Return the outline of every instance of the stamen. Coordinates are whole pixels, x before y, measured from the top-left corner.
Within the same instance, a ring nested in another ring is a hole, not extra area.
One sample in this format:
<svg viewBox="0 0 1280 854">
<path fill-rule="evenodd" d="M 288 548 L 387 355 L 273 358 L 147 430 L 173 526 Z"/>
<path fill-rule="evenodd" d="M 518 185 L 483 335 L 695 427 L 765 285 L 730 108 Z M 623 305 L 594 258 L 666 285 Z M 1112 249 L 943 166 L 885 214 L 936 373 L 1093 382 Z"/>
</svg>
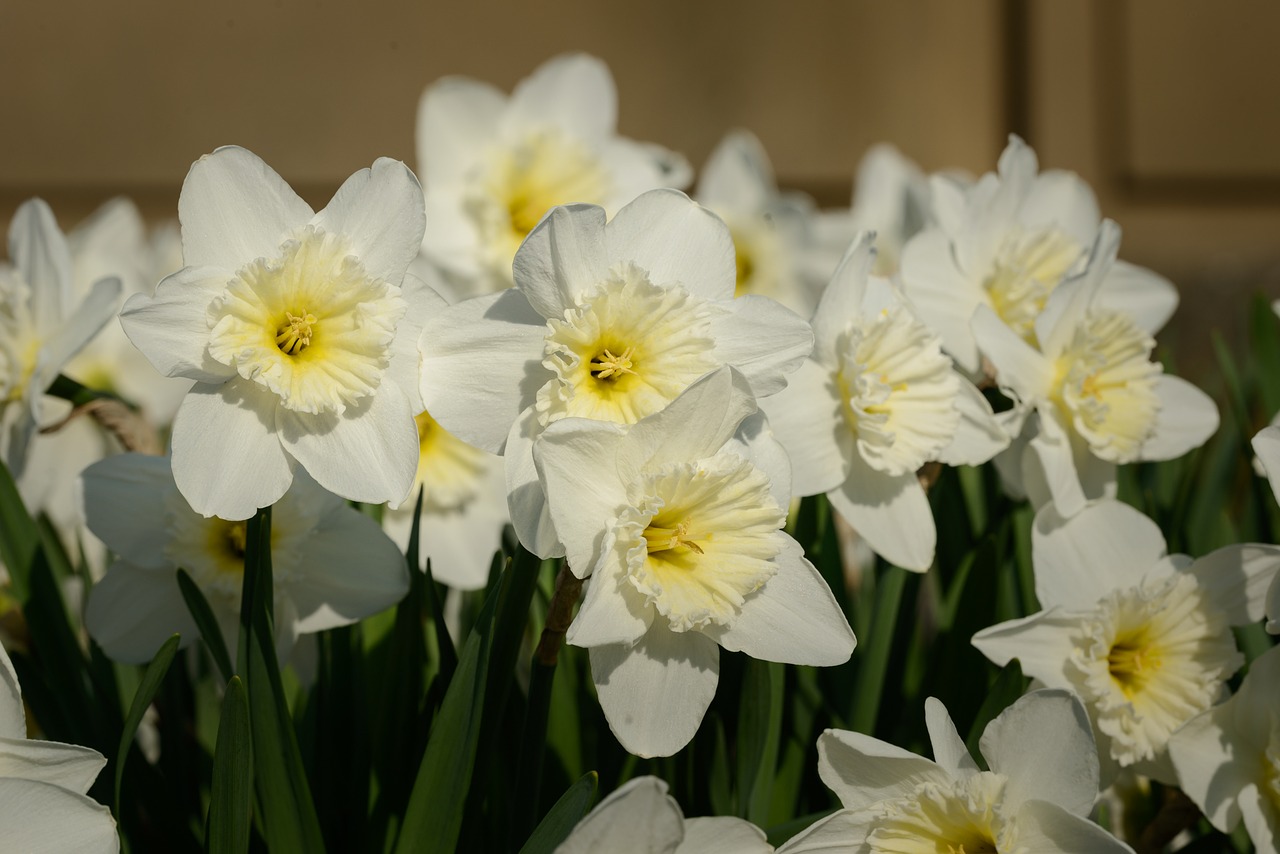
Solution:
<svg viewBox="0 0 1280 854">
<path fill-rule="evenodd" d="M 614 355 L 607 347 L 603 352 L 592 359 L 590 373 L 595 379 L 606 379 L 623 375 L 636 373 L 632 368 L 633 363 L 631 358 L 634 348 L 629 346 L 621 355 Z"/>
<path fill-rule="evenodd" d="M 313 335 L 312 325 L 318 321 L 316 317 L 304 311 L 301 315 L 295 315 L 290 312 L 286 312 L 286 323 L 280 326 L 277 331 L 276 342 L 279 349 L 288 355 L 296 355 L 310 345 Z"/>
<path fill-rule="evenodd" d="M 674 528 L 670 528 L 652 525 L 646 528 L 643 535 L 648 544 L 647 549 L 650 554 L 659 551 L 670 550 L 683 546 L 700 555 L 705 554 L 704 550 L 690 538 L 687 521 L 682 521 Z"/>
<path fill-rule="evenodd" d="M 230 522 L 225 532 L 226 543 L 229 550 L 235 558 L 243 560 L 246 554 L 247 534 L 247 522 Z"/>
</svg>

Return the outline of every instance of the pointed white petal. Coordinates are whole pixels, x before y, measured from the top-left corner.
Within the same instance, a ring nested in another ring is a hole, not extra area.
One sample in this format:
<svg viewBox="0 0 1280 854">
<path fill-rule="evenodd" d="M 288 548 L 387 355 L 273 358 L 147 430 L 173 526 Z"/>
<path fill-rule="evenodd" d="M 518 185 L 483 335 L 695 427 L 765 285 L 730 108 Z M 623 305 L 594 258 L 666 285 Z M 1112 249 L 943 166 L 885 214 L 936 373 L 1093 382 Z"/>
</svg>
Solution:
<svg viewBox="0 0 1280 854">
<path fill-rule="evenodd" d="M 980 465 L 992 459 L 1010 444 L 1010 438 L 997 420 L 987 400 L 975 386 L 965 379 L 960 379 L 960 393 L 955 402 L 961 418 L 953 440 L 938 453 L 938 460 L 948 465 Z"/>
<path fill-rule="evenodd" d="M 764 831 L 747 821 L 731 817 L 705 817 L 685 820 L 685 838 L 674 854 L 771 854 L 775 850 L 768 843 Z"/>
<path fill-rule="evenodd" d="M 1256 622 L 1264 616 L 1267 592 L 1280 570 L 1280 546 L 1263 544 L 1237 544 L 1223 547 L 1195 561 L 1189 569 L 1207 593 L 1210 604 L 1228 619 L 1229 625 L 1240 626 Z"/>
<path fill-rule="evenodd" d="M 851 454 L 848 474 L 841 487 L 826 493 L 833 507 L 867 542 L 876 553 L 895 565 L 916 572 L 925 572 L 933 562 L 936 544 L 936 529 L 927 497 L 914 472 L 896 476 L 873 470 L 856 452 Z"/>
<path fill-rule="evenodd" d="M 735 250 L 728 227 L 713 213 L 691 201 L 686 195 L 676 190 L 659 189 L 646 192 L 621 209 L 607 226 L 605 236 L 608 258 L 614 263 L 629 261 L 648 272 L 650 280 L 657 285 L 681 284 L 692 295 L 714 301 L 732 299 L 736 284 Z"/>
<path fill-rule="evenodd" d="M 516 286 L 538 313 L 546 318 L 562 319 L 566 311 L 574 308 L 578 297 L 592 291 L 608 278 L 610 265 L 605 248 L 605 210 L 599 206 L 588 204 L 572 204 L 553 207 L 528 235 L 517 251 L 513 261 L 513 275 Z"/>
<path fill-rule="evenodd" d="M 662 410 L 632 425 L 619 465 L 624 477 L 640 461 L 688 461 L 714 455 L 732 438 L 744 420 L 756 410 L 756 404 L 745 377 L 733 369 L 722 367 L 696 381 Z"/>
<path fill-rule="evenodd" d="M 960 736 L 944 705 L 934 697 L 928 697 L 925 702 L 926 724 L 933 750 L 935 762 L 950 775 L 957 777 L 980 770 Z"/>
<path fill-rule="evenodd" d="M 1052 506 L 1046 506 L 1037 513 L 1032 534 L 1032 548 L 1037 598 L 1045 609 L 1058 606 L 1076 609 L 1091 608 L 1112 590 L 1137 586 L 1150 569 L 1166 554 L 1167 546 L 1158 526 L 1138 510 L 1117 501 L 1103 500 L 1091 504 L 1073 517 L 1067 518 Z"/>
<path fill-rule="evenodd" d="M 1091 244 L 1099 227 L 1100 213 L 1096 197 L 1087 183 L 1074 173 L 1061 170 L 1048 170 L 1036 176 L 1018 212 L 1018 221 L 1027 231 L 1055 228 L 1064 232 L 1081 245 Z"/>
<path fill-rule="evenodd" d="M 787 383 L 787 375 L 795 371 L 813 349 L 813 334 L 808 324 L 796 314 L 773 300 L 759 295 L 748 295 L 734 299 L 727 304 L 729 313 L 713 316 L 711 321 L 715 342 L 715 354 L 722 364 L 731 365 L 746 376 L 756 397 L 764 397 L 779 392 Z"/>
<path fill-rule="evenodd" d="M 353 253 L 370 275 L 398 286 L 406 270 L 419 251 L 425 227 L 423 190 L 413 172 L 402 162 L 384 157 L 375 161 L 371 168 L 358 170 L 343 183 L 327 206 L 314 217 L 313 223 L 327 232 L 343 235 L 351 241 Z"/>
<path fill-rule="evenodd" d="M 1038 428 L 1024 449 L 1022 462 L 1023 484 L 1034 506 L 1039 507 L 1051 502 L 1065 516 L 1071 516 L 1082 511 L 1089 496 L 1085 493 L 1076 463 L 1073 442 L 1061 423 L 1057 412 L 1046 408 L 1037 412 L 1036 424 Z"/>
<path fill-rule="evenodd" d="M 384 381 L 394 384 L 409 397 L 410 410 L 416 414 L 426 409 L 421 397 L 420 355 L 419 344 L 424 324 L 448 306 L 442 295 L 412 272 L 407 272 L 400 287 L 407 306 L 406 312 L 397 325 L 395 335 L 391 345 L 391 359 L 384 375 Z M 441 280 L 437 274 L 434 279 Z"/>
<path fill-rule="evenodd" d="M 846 479 L 849 464 L 845 457 L 846 449 L 851 448 L 850 432 L 841 410 L 842 406 L 830 371 L 809 358 L 789 377 L 786 389 L 761 401 L 761 407 L 767 413 L 770 427 L 791 458 L 792 493 L 799 496 L 815 495 L 835 488 Z"/>
<path fill-rule="evenodd" d="M 502 120 L 503 130 L 509 133 L 518 129 L 552 125 L 593 145 L 602 142 L 613 133 L 616 127 L 616 87 L 606 64 L 595 57 L 580 53 L 558 55 L 540 66 L 530 76 L 519 83 L 512 94 L 507 111 Z"/>
<path fill-rule="evenodd" d="M 1269 426 L 1260 431 L 1251 441 L 1253 449 L 1264 469 L 1276 500 L 1280 503 L 1280 426 Z"/>
<path fill-rule="evenodd" d="M 1071 814 L 1057 805 L 1043 801 L 1032 800 L 1025 803 L 1017 815 L 1019 850 L 1068 854 L 1133 854 L 1133 849 L 1113 836 L 1096 824 L 1086 818 Z"/>
<path fill-rule="evenodd" d="M 631 647 L 645 635 L 655 618 L 655 609 L 643 601 L 626 576 L 626 549 L 616 541 L 613 531 L 608 531 L 602 547 L 603 556 L 598 563 L 585 569 L 584 573 L 589 572 L 586 596 L 566 635 L 567 642 L 580 647 L 594 647 L 619 644 Z"/>
<path fill-rule="evenodd" d="M 119 851 L 119 839 L 114 821 L 109 810 L 87 796 L 45 783 L 18 779 L 0 779 L 0 826 L 5 827 L 5 846 L 11 850 L 40 854 L 55 854 L 72 851 L 82 854 L 114 854 Z"/>
<path fill-rule="evenodd" d="M 779 854 L 810 854 L 815 851 L 827 854 L 863 854 L 866 837 L 871 830 L 875 814 L 848 810 L 841 810 L 817 822 L 794 837 L 777 850 Z"/>
<path fill-rule="evenodd" d="M 106 763 L 105 756 L 86 747 L 23 737 L 18 739 L 0 739 L 0 778 L 10 777 L 43 782 L 82 794 L 87 792 Z"/>
<path fill-rule="evenodd" d="M 1253 755 L 1247 744 L 1236 731 L 1232 719 L 1232 706 L 1237 699 L 1212 707 L 1189 721 L 1174 733 L 1168 743 L 1168 754 L 1181 788 L 1196 804 L 1215 827 L 1228 834 L 1240 820 L 1240 811 L 1237 800 L 1244 787 L 1255 779 L 1249 766 L 1251 760 L 1258 763 L 1260 771 L 1261 755 Z"/>
<path fill-rule="evenodd" d="M 129 453 L 117 455 L 98 461 L 81 473 L 83 516 L 90 530 L 114 553 L 144 568 L 161 568 L 169 565 L 164 553 L 167 534 L 161 522 L 167 514 L 167 498 L 176 488 L 168 458 Z"/>
<path fill-rule="evenodd" d="M 138 664 L 149 662 L 163 644 L 175 633 L 181 633 L 184 647 L 194 641 L 198 633 L 178 586 L 174 569 L 144 569 L 119 560 L 91 590 L 85 613 L 85 625 L 90 635 L 114 661 Z"/>
<path fill-rule="evenodd" d="M 695 195 L 699 202 L 713 208 L 720 208 L 745 213 L 763 213 L 770 197 L 777 194 L 776 187 L 768 157 L 758 138 L 747 130 L 731 130 L 713 150 L 701 173 Z"/>
<path fill-rule="evenodd" d="M 1052 688 L 1070 688 L 1072 683 L 1064 670 L 1073 649 L 1072 633 L 1078 630 L 1079 620 L 1054 608 L 1023 618 L 1004 622 L 978 632 L 972 639 L 972 644 L 993 663 L 1002 667 L 1015 658 L 1019 660 L 1024 673 L 1037 679 Z"/>
<path fill-rule="evenodd" d="M 442 181 L 458 181 L 465 173 L 467 167 L 483 149 L 484 145 L 495 138 L 501 115 L 506 106 L 507 96 L 490 84 L 458 76 L 440 78 L 428 87 L 419 103 L 416 138 L 419 170 L 425 184 L 431 187 Z"/>
<path fill-rule="evenodd" d="M 120 305 L 121 282 L 117 277 L 98 280 L 93 286 L 89 294 L 53 335 L 45 341 L 38 355 L 34 373 L 31 383 L 36 388 L 45 389 L 50 386 L 64 365 L 99 333 L 108 322 L 114 320 Z"/>
<path fill-rule="evenodd" d="M 532 407 L 523 412 L 510 428 L 504 458 L 508 509 L 513 527 L 521 544 L 530 552 L 544 559 L 564 556 L 565 548 L 558 538 L 547 502 L 547 496 L 539 477 L 533 453 L 534 440 L 541 435 L 536 413 Z M 571 565 L 571 571 L 584 578 L 590 567 L 575 567 Z"/>
<path fill-rule="evenodd" d="M 826 365 L 833 367 L 838 364 L 840 340 L 852 322 L 860 318 L 869 275 L 875 260 L 875 235 L 867 230 L 857 234 L 847 248 L 830 281 L 825 288 L 811 319 L 815 342 L 814 358 Z"/>
<path fill-rule="evenodd" d="M 626 485 L 618 478 L 618 453 L 628 431 L 621 425 L 571 417 L 551 424 L 533 445 L 533 458 L 548 501 L 548 510 L 570 567 L 580 577 L 585 577 L 603 554 L 603 545 L 609 526 L 627 503 Z"/>
<path fill-rule="evenodd" d="M 1098 305 L 1106 309 L 1120 311 L 1129 316 L 1138 327 L 1149 334 L 1154 335 L 1162 329 L 1176 309 L 1179 301 L 1177 289 L 1170 281 L 1150 270 L 1117 259 L 1107 274 L 1097 296 Z"/>
<path fill-rule="evenodd" d="M 1002 389 L 1009 389 L 1021 402 L 1030 404 L 1046 398 L 1053 381 L 1053 367 L 1043 354 L 1033 348 L 1004 323 L 989 306 L 981 305 L 974 309 L 970 326 L 977 345 L 996 368 L 996 378 Z"/>
<path fill-rule="evenodd" d="M 161 374 L 171 377 L 184 377 L 201 382 L 216 383 L 236 375 L 235 369 L 212 359 L 208 354 L 209 326 L 207 310 L 211 301 L 223 291 L 231 274 L 220 268 L 188 266 L 159 282 L 153 297 L 138 293 L 128 299 L 120 313 L 120 322 L 127 336 Z"/>
<path fill-rule="evenodd" d="M 577 825 L 563 843 L 555 849 L 555 854 L 595 854 L 602 851 L 610 851 L 619 854 L 668 854 L 675 851 L 685 835 L 683 814 L 675 800 L 668 795 L 666 783 L 656 777 L 646 776 L 632 779 L 605 798 Z"/>
<path fill-rule="evenodd" d="M 52 329 L 61 323 L 71 304 L 72 271 L 71 260 L 67 243 L 47 203 L 34 197 L 19 206 L 10 224 L 8 238 L 9 258 L 31 290 L 30 303 L 33 318 L 39 331 Z"/>
<path fill-rule="evenodd" d="M 1088 715 L 1080 701 L 1066 690 L 1037 690 L 1021 697 L 988 724 L 981 737 L 980 749 L 991 770 L 1009 777 L 1002 802 L 1008 811 L 1017 811 L 1025 801 L 1035 799 L 1049 802 L 1079 816 L 1087 816 L 1098 796 L 1099 762 Z"/>
<path fill-rule="evenodd" d="M 920 783 L 931 782 L 947 785 L 952 777 L 937 763 L 893 745 L 863 734 L 849 731 L 828 729 L 818 738 L 819 770 L 821 780 L 837 795 L 845 809 L 858 810 L 883 801 L 909 797 Z"/>
<path fill-rule="evenodd" d="M 1173 459 L 1203 444 L 1219 427 L 1219 414 L 1216 405 L 1208 395 L 1184 379 L 1164 374 L 1156 380 L 1156 390 L 1160 404 L 1153 433 L 1141 450 L 1140 459 L 1150 461 Z"/>
<path fill-rule="evenodd" d="M 1239 805 L 1246 829 L 1256 851 L 1274 851 L 1280 849 L 1280 815 L 1271 799 L 1261 791 L 1256 783 L 1249 783 L 1239 795 Z"/>
<path fill-rule="evenodd" d="M 976 334 L 970 327 L 975 310 L 985 302 L 980 287 L 974 286 L 956 265 L 951 238 L 942 229 L 926 229 L 909 240 L 903 250 L 900 276 L 903 288 L 920 318 L 942 338 L 946 349 L 964 370 L 974 373 L 981 369 Z"/>
</svg>

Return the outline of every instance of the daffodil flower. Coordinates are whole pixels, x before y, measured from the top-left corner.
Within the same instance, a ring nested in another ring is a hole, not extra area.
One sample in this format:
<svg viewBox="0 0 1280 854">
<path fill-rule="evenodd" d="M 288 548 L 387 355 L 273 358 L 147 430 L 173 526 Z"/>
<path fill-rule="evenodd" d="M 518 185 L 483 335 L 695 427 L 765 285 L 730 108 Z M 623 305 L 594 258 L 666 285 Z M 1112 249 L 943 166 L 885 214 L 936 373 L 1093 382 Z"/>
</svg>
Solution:
<svg viewBox="0 0 1280 854">
<path fill-rule="evenodd" d="M 119 841 L 111 812 L 86 794 L 107 761 L 99 752 L 85 747 L 27 738 L 27 723 L 17 675 L 7 652 L 0 646 L 0 822 L 7 850 L 48 854 L 71 851 L 110 854 L 119 851 Z"/>
<path fill-rule="evenodd" d="M 745 820 L 729 817 L 685 818 L 677 802 L 668 793 L 667 784 L 658 777 L 642 776 L 628 781 L 604 799 L 578 823 L 572 832 L 555 850 L 555 854 L 596 854 L 607 851 L 611 854 L 769 854 L 774 850 L 767 842 L 764 832 Z"/>
<path fill-rule="evenodd" d="M 744 377 L 724 367 L 689 388 L 666 408 L 631 425 L 577 418 L 558 420 L 543 433 L 533 451 L 553 520 L 564 543 L 569 567 L 579 578 L 590 578 L 584 603 L 567 632 L 568 643 L 589 648 L 593 681 L 610 727 L 624 747 L 640 756 L 669 755 L 689 743 L 717 689 L 719 646 L 765 660 L 824 666 L 846 662 L 856 639 L 825 582 L 782 528 L 790 495 L 786 453 L 769 435 Z"/>
<path fill-rule="evenodd" d="M 1257 851 L 1274 851 L 1280 844 L 1280 650 L 1273 647 L 1252 662 L 1237 694 L 1190 720 L 1169 739 L 1168 751 L 1181 788 L 1198 805 L 1215 828 L 1229 834 L 1242 819 Z"/>
<path fill-rule="evenodd" d="M 1260 431 L 1252 440 L 1251 444 L 1256 456 L 1266 475 L 1276 500 L 1280 503 L 1280 426 L 1270 426 Z M 1265 609 L 1267 618 L 1266 629 L 1270 634 L 1280 634 L 1280 574 L 1268 590 Z"/>
<path fill-rule="evenodd" d="M 185 569 L 207 599 L 233 655 L 236 643 L 246 548 L 246 522 L 205 517 L 193 511 L 176 487 L 167 458 L 124 453 L 93 464 L 81 474 L 84 511 L 88 526 L 118 558 L 91 591 L 84 618 L 89 633 L 113 660 L 132 663 L 148 662 L 166 639 L 178 631 L 186 645 L 199 636 L 177 582 L 176 569 Z M 287 658 L 296 636 L 350 624 L 395 604 L 409 589 L 403 554 L 374 521 L 317 485 L 302 471 L 272 510 L 271 553 L 275 597 L 274 610 L 278 655 Z"/>
<path fill-rule="evenodd" d="M 935 557 L 936 531 L 931 509 L 916 473 L 926 462 L 940 460 L 949 464 L 981 464 L 1006 447 L 1009 441 L 980 392 L 955 370 L 937 335 L 925 327 L 889 281 L 868 274 L 874 263 L 873 235 L 864 232 L 853 244 L 824 293 L 811 321 L 816 339 L 812 355 L 789 380 L 787 389 L 762 401 L 774 431 L 792 458 L 794 491 L 801 495 L 826 493 L 834 508 L 877 552 L 896 565 L 915 571 L 927 570 Z"/>
<path fill-rule="evenodd" d="M 961 739 L 943 704 L 932 697 L 926 701 L 926 719 L 934 755 L 933 761 L 861 733 L 828 729 L 818 740 L 820 777 L 838 796 L 844 808 L 810 827 L 779 849 L 779 854 L 826 852 L 833 854 L 969 854 L 1018 852 L 1088 854 L 1133 851 L 1087 818 L 1098 794 L 1099 768 L 1095 747 L 1084 711 L 1077 700 L 1061 690 L 1038 690 L 1023 696 L 988 724 L 981 737 L 980 749 L 990 771 L 980 770 Z"/>
<path fill-rule="evenodd" d="M 423 222 L 420 186 L 405 165 L 383 158 L 346 180 L 326 209 L 315 214 L 271 168 L 243 148 L 224 147 L 194 163 L 184 183 L 179 205 L 185 267 L 160 283 L 153 297 L 135 295 L 126 304 L 120 318 L 131 340 L 161 373 L 197 381 L 178 409 L 172 434 L 174 476 L 183 495 L 200 514 L 242 521 L 286 492 L 299 464 L 324 488 L 353 500 L 375 503 L 403 501 L 411 489 L 419 449 L 412 415 L 418 411 L 416 339 L 422 316 L 444 302 L 425 285 L 404 274 L 421 241 Z"/>
<path fill-rule="evenodd" d="M 1018 403 L 1005 426 L 1018 438 L 1004 458 L 1004 473 L 1039 506 L 1051 500 L 1066 517 L 1078 512 L 1087 500 L 1114 495 L 1115 466 L 1122 463 L 1172 459 L 1203 443 L 1219 426 L 1217 407 L 1209 397 L 1187 381 L 1168 375 L 1151 357 L 1155 344 L 1150 332 L 1130 315 L 1107 306 L 1104 296 L 1120 241 L 1120 229 L 1108 220 L 1101 229 L 1086 267 L 1079 275 L 1056 288 L 1035 320 L 1035 346 L 1030 344 L 986 305 L 979 306 L 973 313 L 972 329 L 979 346 L 995 367 L 999 384 Z"/>
<path fill-rule="evenodd" d="M 1067 520 L 1050 505 L 1037 514 L 1032 535 L 1036 594 L 1043 610 L 1028 617 L 999 624 L 975 634 L 973 644 L 999 666 L 1018 657 L 1024 672 L 1051 687 L 1069 689 L 1082 699 L 1092 721 L 1104 763 L 1104 781 L 1113 778 L 1118 767 L 1129 767 L 1167 783 L 1175 782 L 1165 751 L 1172 732 L 1216 702 L 1227 680 L 1244 662 L 1230 629 L 1261 620 L 1265 592 L 1280 565 L 1280 547 L 1251 544 L 1227 546 L 1195 561 L 1184 555 L 1167 555 L 1164 537 L 1152 521 L 1130 506 L 1104 499 Z"/>
<path fill-rule="evenodd" d="M 516 288 L 464 301 L 436 312 L 423 326 L 421 388 L 425 408 L 451 433 L 483 450 L 505 455 L 511 520 L 524 547 L 543 557 L 564 554 L 547 510 L 533 461 L 533 442 L 550 424 L 570 416 L 626 425 L 661 410 L 700 377 L 726 364 L 741 370 L 757 397 L 778 392 L 812 347 L 812 334 L 803 320 L 765 296 L 735 297 L 734 247 L 728 229 L 716 216 L 675 190 L 654 190 L 635 199 L 606 224 L 603 208 L 583 204 L 556 208 L 530 233 L 515 259 Z"/>
<path fill-rule="evenodd" d="M 1053 292 L 1067 279 L 1082 270 L 1098 232 L 1100 217 L 1093 191 L 1074 173 L 1056 170 L 1039 173 L 1036 154 L 1014 135 L 999 160 L 998 174 L 988 173 L 969 187 L 941 175 L 931 178 L 933 225 L 911 239 L 902 252 L 901 283 L 927 325 L 937 331 L 960 366 L 972 374 L 980 372 L 979 346 L 969 322 L 980 305 L 987 308 L 1015 335 L 1034 347 L 1039 331 L 1038 319 Z M 1164 279 L 1144 268 L 1118 261 L 1108 267 L 1100 294 L 1103 308 L 1129 316 L 1145 332 L 1152 335 L 1169 319 L 1177 304 L 1176 290 Z"/>
<path fill-rule="evenodd" d="M 682 158 L 657 146 L 630 140 L 616 135 L 617 92 L 606 64 L 582 53 L 554 57 L 517 85 L 510 98 L 487 83 L 461 77 L 446 77 L 429 86 L 420 102 L 417 127 L 419 163 L 424 182 L 427 223 L 421 249 L 466 296 L 490 292 L 512 285 L 512 260 L 522 241 L 553 206 L 574 203 L 597 204 L 614 211 L 645 190 L 664 186 L 683 187 L 691 174 Z"/>
</svg>

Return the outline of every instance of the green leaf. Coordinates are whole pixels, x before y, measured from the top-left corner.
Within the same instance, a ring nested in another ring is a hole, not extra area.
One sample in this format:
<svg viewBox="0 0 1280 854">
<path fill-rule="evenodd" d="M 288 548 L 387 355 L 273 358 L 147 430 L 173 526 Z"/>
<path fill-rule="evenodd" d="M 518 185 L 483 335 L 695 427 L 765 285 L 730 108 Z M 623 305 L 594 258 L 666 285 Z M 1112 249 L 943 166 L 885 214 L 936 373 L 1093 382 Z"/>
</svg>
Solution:
<svg viewBox="0 0 1280 854">
<path fill-rule="evenodd" d="M 858 670 L 850 721 L 850 729 L 873 736 L 880 707 L 896 625 L 907 577 L 907 571 L 896 566 L 886 566 L 879 579 L 875 609 L 870 635 L 862 647 L 862 659 Z"/>
<path fill-rule="evenodd" d="M 239 854 L 248 850 L 253 794 L 253 753 L 249 701 L 243 682 L 239 676 L 232 676 L 228 681 L 222 704 L 213 766 L 207 829 L 206 850 L 215 854 Z"/>
<path fill-rule="evenodd" d="M 748 659 L 739 709 L 738 748 L 738 771 L 739 815 L 760 826 L 766 822 L 770 804 L 782 724 L 784 668 L 781 664 Z"/>
<path fill-rule="evenodd" d="M 169 668 L 181 642 L 180 634 L 174 634 L 160 648 L 152 661 L 148 666 L 135 694 L 125 721 L 118 748 L 114 779 L 115 793 L 115 814 L 119 816 L 120 808 L 122 779 L 127 759 L 139 726 L 147 709 L 151 704 Z"/>
<path fill-rule="evenodd" d="M 13 592 L 17 599 L 24 602 L 29 598 L 29 581 L 31 566 L 40 547 L 40 535 L 17 489 L 16 484 L 7 466 L 0 462 L 0 557 L 8 571 Z"/>
<path fill-rule="evenodd" d="M 981 766 L 985 768 L 985 761 L 978 748 L 983 731 L 989 723 L 1025 693 L 1028 681 L 1023 675 L 1019 659 L 1014 658 L 1000 672 L 988 693 L 975 718 L 966 739 L 966 745 L 969 752 Z"/>
<path fill-rule="evenodd" d="M 590 771 L 574 783 L 559 799 L 539 824 L 520 850 L 520 854 L 551 854 L 568 836 L 589 810 L 597 790 L 598 776 L 595 771 Z"/>
<path fill-rule="evenodd" d="M 229 682 L 234 672 L 227 647 L 219 625 L 203 593 L 185 570 L 180 567 L 177 571 L 177 581 L 184 600 L 201 636 L 225 682 Z"/>
</svg>

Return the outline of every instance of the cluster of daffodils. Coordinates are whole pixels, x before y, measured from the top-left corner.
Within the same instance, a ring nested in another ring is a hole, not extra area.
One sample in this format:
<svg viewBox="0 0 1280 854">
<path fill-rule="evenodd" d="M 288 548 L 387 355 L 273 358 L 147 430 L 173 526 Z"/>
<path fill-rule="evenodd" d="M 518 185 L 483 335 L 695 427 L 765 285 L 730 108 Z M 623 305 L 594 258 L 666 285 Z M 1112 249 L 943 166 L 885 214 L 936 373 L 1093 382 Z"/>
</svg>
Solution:
<svg viewBox="0 0 1280 854">
<path fill-rule="evenodd" d="M 1218 430 L 1218 411 L 1209 397 L 1153 360 L 1154 337 L 1177 306 L 1172 284 L 1119 258 L 1120 233 L 1075 174 L 1039 170 L 1033 151 L 1013 137 L 992 174 L 928 176 L 887 146 L 868 154 L 849 210 L 820 212 L 809 198 L 779 190 L 761 142 L 745 130 L 727 134 L 698 177 L 680 154 L 617 135 L 615 85 L 600 60 L 576 54 L 551 60 L 507 95 L 480 81 L 447 77 L 426 90 L 418 115 L 419 172 L 385 157 L 352 175 L 318 213 L 260 158 L 241 147 L 221 147 L 192 165 L 178 203 L 179 226 L 149 236 L 129 203 L 116 200 L 65 238 L 42 201 L 18 209 L 0 279 L 0 451 L 32 511 L 44 513 L 96 570 L 83 621 L 92 640 L 117 662 L 146 663 L 175 631 L 188 643 L 200 636 L 177 573 L 190 576 L 234 650 L 244 582 L 248 520 L 270 506 L 276 654 L 286 662 L 299 636 L 351 624 L 396 605 L 411 587 L 403 550 L 418 531 L 420 567 L 454 590 L 482 589 L 507 525 L 527 552 L 562 563 L 563 590 L 586 590 L 564 638 L 587 651 L 594 694 L 617 741 L 636 757 L 671 756 L 692 742 L 717 694 L 722 650 L 770 662 L 838 668 L 857 644 L 845 611 L 788 526 L 794 497 L 824 496 L 842 528 L 893 567 L 925 574 L 940 552 L 929 489 L 940 466 L 995 466 L 1010 497 L 1031 501 L 1036 613 L 979 630 L 972 644 L 997 666 L 1016 659 L 1038 685 L 987 725 L 980 767 L 937 699 L 925 705 L 933 761 L 861 733 L 829 730 L 818 741 L 819 771 L 843 807 L 788 841 L 781 852 L 1131 851 L 1089 817 L 1100 791 L 1126 772 L 1182 788 L 1223 832 L 1243 818 L 1260 850 L 1280 840 L 1280 658 L 1263 653 L 1232 698 L 1230 681 L 1246 662 L 1232 630 L 1262 621 L 1280 628 L 1280 546 L 1236 544 L 1197 558 L 1170 553 L 1157 524 L 1116 499 L 1118 466 L 1183 456 Z M 0 711 L 0 807 L 64 823 L 84 851 L 116 843 L 111 817 L 84 797 L 102 758 L 62 744 L 27 742 L 15 675 L 1 658 L 14 709 Z M 772 851 L 761 829 L 735 818 L 686 819 L 660 780 L 638 777 L 606 797 L 556 851 Z M 92 422 L 46 395 L 62 374 L 123 404 L 118 419 Z M 1254 440 L 1263 467 L 1280 480 L 1280 426 Z"/>
</svg>

